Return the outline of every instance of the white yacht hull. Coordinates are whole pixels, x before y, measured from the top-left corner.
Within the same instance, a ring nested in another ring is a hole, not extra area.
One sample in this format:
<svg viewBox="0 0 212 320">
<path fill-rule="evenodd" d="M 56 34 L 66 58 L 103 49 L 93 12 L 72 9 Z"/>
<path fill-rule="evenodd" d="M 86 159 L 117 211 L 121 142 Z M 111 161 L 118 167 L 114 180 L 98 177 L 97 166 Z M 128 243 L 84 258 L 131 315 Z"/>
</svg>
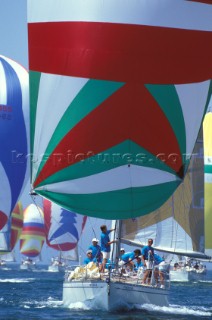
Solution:
<svg viewBox="0 0 212 320">
<path fill-rule="evenodd" d="M 65 271 L 65 267 L 57 265 L 51 265 L 48 267 L 48 271 L 51 272 L 64 272 Z"/>
<path fill-rule="evenodd" d="M 141 305 L 146 303 L 161 306 L 168 306 L 168 296 L 169 290 L 162 289 L 149 286 L 143 286 L 139 284 L 134 284 L 119 282 L 111 281 L 109 284 L 105 281 L 93 281 L 80 281 L 64 282 L 63 289 L 63 305 L 66 307 L 71 307 L 71 305 L 79 302 L 84 303 L 89 303 L 90 307 L 94 306 L 95 308 L 99 309 L 103 309 L 107 311 L 116 310 L 131 305 Z"/>
<path fill-rule="evenodd" d="M 31 271 L 36 269 L 36 266 L 35 265 L 21 264 L 20 266 L 20 270 L 26 270 Z"/>
<path fill-rule="evenodd" d="M 174 271 L 175 270 L 171 270 L 170 273 L 170 281 L 173 282 L 184 282 L 193 281 L 197 281 L 201 279 L 203 279 L 206 274 L 206 271 L 199 272 L 197 271 L 178 270 Z"/>
<path fill-rule="evenodd" d="M 169 274 L 170 276 L 170 281 L 173 282 L 188 282 L 189 280 L 189 272 L 186 270 L 171 270 Z"/>
</svg>

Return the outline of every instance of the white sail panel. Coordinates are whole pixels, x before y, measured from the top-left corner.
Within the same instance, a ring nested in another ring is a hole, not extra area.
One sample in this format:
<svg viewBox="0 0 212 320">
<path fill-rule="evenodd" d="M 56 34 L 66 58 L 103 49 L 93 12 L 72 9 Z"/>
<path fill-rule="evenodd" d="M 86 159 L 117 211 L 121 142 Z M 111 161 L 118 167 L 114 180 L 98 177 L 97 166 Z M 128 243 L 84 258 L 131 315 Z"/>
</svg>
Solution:
<svg viewBox="0 0 212 320">
<path fill-rule="evenodd" d="M 86 6 L 84 0 L 54 0 L 54 5 L 52 0 L 45 0 L 45 7 L 42 0 L 36 0 L 36 6 L 33 6 L 35 0 L 29 0 L 28 21 L 33 22 L 62 21 L 88 21 L 118 23 L 137 24 L 150 25 L 162 27 L 167 27 L 187 29 L 202 30 L 212 31 L 212 23 L 211 19 L 212 11 L 212 7 L 188 1 L 171 0 L 153 0 L 149 1 L 143 0 L 138 1 L 136 0 L 108 0 L 103 2 L 98 0 L 89 0 L 89 6 Z M 94 12 L 96 16 L 94 18 Z M 182 12 L 184 13 L 182 17 Z"/>
<path fill-rule="evenodd" d="M 45 185 L 44 189 L 52 192 L 69 193 L 69 192 L 74 194 L 83 193 L 87 194 L 94 193 L 105 192 L 113 190 L 118 190 L 133 187 L 138 187 L 156 185 L 162 183 L 177 181 L 177 177 L 173 174 L 169 173 L 164 173 L 163 171 L 152 168 L 148 168 L 139 166 L 131 165 L 130 167 L 122 166 L 105 172 L 90 176 L 60 183 L 57 183 L 49 185 Z M 42 190 L 43 186 L 37 189 Z"/>
</svg>

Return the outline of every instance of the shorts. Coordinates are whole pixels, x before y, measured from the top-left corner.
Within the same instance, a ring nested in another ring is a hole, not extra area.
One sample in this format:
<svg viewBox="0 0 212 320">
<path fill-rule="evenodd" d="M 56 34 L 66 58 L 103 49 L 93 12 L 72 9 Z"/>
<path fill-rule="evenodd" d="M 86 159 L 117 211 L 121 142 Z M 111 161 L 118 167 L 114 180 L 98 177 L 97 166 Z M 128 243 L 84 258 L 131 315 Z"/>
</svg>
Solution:
<svg viewBox="0 0 212 320">
<path fill-rule="evenodd" d="M 163 271 L 164 269 L 165 262 L 163 261 L 160 263 L 159 263 L 158 267 L 160 271 Z"/>
<path fill-rule="evenodd" d="M 170 265 L 169 263 L 161 262 L 159 265 L 159 270 L 160 272 L 169 273 Z"/>
<path fill-rule="evenodd" d="M 110 252 L 104 252 L 103 250 L 102 255 L 103 253 L 103 259 L 109 259 L 110 255 Z"/>
<path fill-rule="evenodd" d="M 146 266 L 147 271 L 148 270 L 152 270 L 153 268 L 153 261 L 151 261 L 145 260 Z"/>
</svg>

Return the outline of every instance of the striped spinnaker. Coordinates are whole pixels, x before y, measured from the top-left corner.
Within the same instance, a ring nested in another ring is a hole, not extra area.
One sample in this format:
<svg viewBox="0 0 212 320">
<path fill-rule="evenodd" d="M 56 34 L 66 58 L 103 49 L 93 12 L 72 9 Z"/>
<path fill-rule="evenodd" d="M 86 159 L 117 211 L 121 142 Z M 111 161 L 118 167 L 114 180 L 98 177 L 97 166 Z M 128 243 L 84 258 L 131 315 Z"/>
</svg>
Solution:
<svg viewBox="0 0 212 320">
<path fill-rule="evenodd" d="M 38 256 L 41 252 L 45 239 L 44 221 L 43 212 L 40 207 L 39 207 L 34 204 L 30 204 L 24 211 L 24 220 L 23 227 L 20 239 L 20 250 L 21 254 L 25 255 L 25 256 L 33 258 Z"/>
<path fill-rule="evenodd" d="M 41 195 L 72 211 L 87 215 L 111 219 L 120 219 L 144 215 L 160 207 L 171 195 L 184 179 L 192 152 L 211 93 L 212 63 L 212 6 L 201 1 L 137 0 L 111 0 L 103 1 L 93 0 L 86 2 L 82 0 L 40 1 L 28 0 L 28 12 L 31 128 L 32 178 L 33 189 Z"/>
<path fill-rule="evenodd" d="M 29 117 L 29 79 L 28 72 L 18 63 L 5 56 L 0 55 L 0 144 L 1 148 L 0 157 L 0 175 L 1 181 L 0 204 L 0 231 L 8 220 L 16 204 L 20 197 L 29 177 L 27 169 L 28 152 L 29 154 L 28 145 Z"/>
</svg>

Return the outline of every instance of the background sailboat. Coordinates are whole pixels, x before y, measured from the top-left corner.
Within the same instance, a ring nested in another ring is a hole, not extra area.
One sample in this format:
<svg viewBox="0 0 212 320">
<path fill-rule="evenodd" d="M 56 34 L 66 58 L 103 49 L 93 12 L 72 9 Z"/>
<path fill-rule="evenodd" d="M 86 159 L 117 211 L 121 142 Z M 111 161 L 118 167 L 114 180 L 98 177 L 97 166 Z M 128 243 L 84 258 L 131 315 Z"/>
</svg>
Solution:
<svg viewBox="0 0 212 320">
<path fill-rule="evenodd" d="M 20 237 L 23 225 L 23 210 L 21 202 L 18 202 L 15 207 L 8 221 L 4 227 L 0 232 L 0 243 L 3 248 L 3 251 L 0 251 L 0 263 L 4 262 L 3 265 L 5 265 L 7 261 L 8 262 L 14 262 L 15 260 L 14 248 Z"/>
<path fill-rule="evenodd" d="M 87 2 L 83 0 L 73 1 L 63 0 L 61 5 L 56 0 L 36 1 L 30 0 L 28 8 L 29 62 L 30 72 L 31 147 L 32 161 L 31 183 L 33 191 L 71 211 L 90 216 L 109 219 L 130 219 L 147 215 L 162 206 L 170 197 L 184 180 L 186 175 L 193 150 L 211 94 L 212 45 L 210 40 L 212 28 L 212 7 L 204 2 L 163 0 L 159 1 L 132 0 L 96 1 Z M 126 283 L 110 277 L 108 281 L 93 281 L 65 282 L 63 292 L 65 305 L 79 301 L 98 300 L 99 305 L 109 310 L 118 302 L 134 303 L 151 302 L 161 305 L 167 305 L 168 290 L 148 288 L 132 282 Z"/>
<path fill-rule="evenodd" d="M 43 211 L 37 205 L 31 204 L 24 210 L 23 227 L 22 232 L 20 238 L 20 253 L 27 258 L 23 260 L 19 269 L 26 270 L 34 268 L 35 264 L 35 257 L 38 261 L 45 239 L 45 233 L 44 224 Z"/>
<path fill-rule="evenodd" d="M 79 261 L 77 245 L 84 228 L 86 221 L 87 217 L 66 210 L 48 200 L 44 199 L 43 202 L 43 208 L 45 225 L 46 241 L 47 245 L 51 248 L 57 250 L 58 259 L 53 259 L 52 263 L 49 267 L 49 271 L 60 271 L 60 267 L 64 266 L 65 261 L 67 263 L 71 261 Z"/>
<path fill-rule="evenodd" d="M 28 146 L 29 130 L 29 93 L 28 72 L 18 63 L 4 56 L 0 55 L 0 124 L 0 140 L 1 150 L 0 157 L 0 175 L 1 183 L 0 204 L 0 230 L 4 227 L 21 195 L 29 177 L 28 166 L 27 168 L 28 159 L 27 155 L 29 150 Z"/>
</svg>

